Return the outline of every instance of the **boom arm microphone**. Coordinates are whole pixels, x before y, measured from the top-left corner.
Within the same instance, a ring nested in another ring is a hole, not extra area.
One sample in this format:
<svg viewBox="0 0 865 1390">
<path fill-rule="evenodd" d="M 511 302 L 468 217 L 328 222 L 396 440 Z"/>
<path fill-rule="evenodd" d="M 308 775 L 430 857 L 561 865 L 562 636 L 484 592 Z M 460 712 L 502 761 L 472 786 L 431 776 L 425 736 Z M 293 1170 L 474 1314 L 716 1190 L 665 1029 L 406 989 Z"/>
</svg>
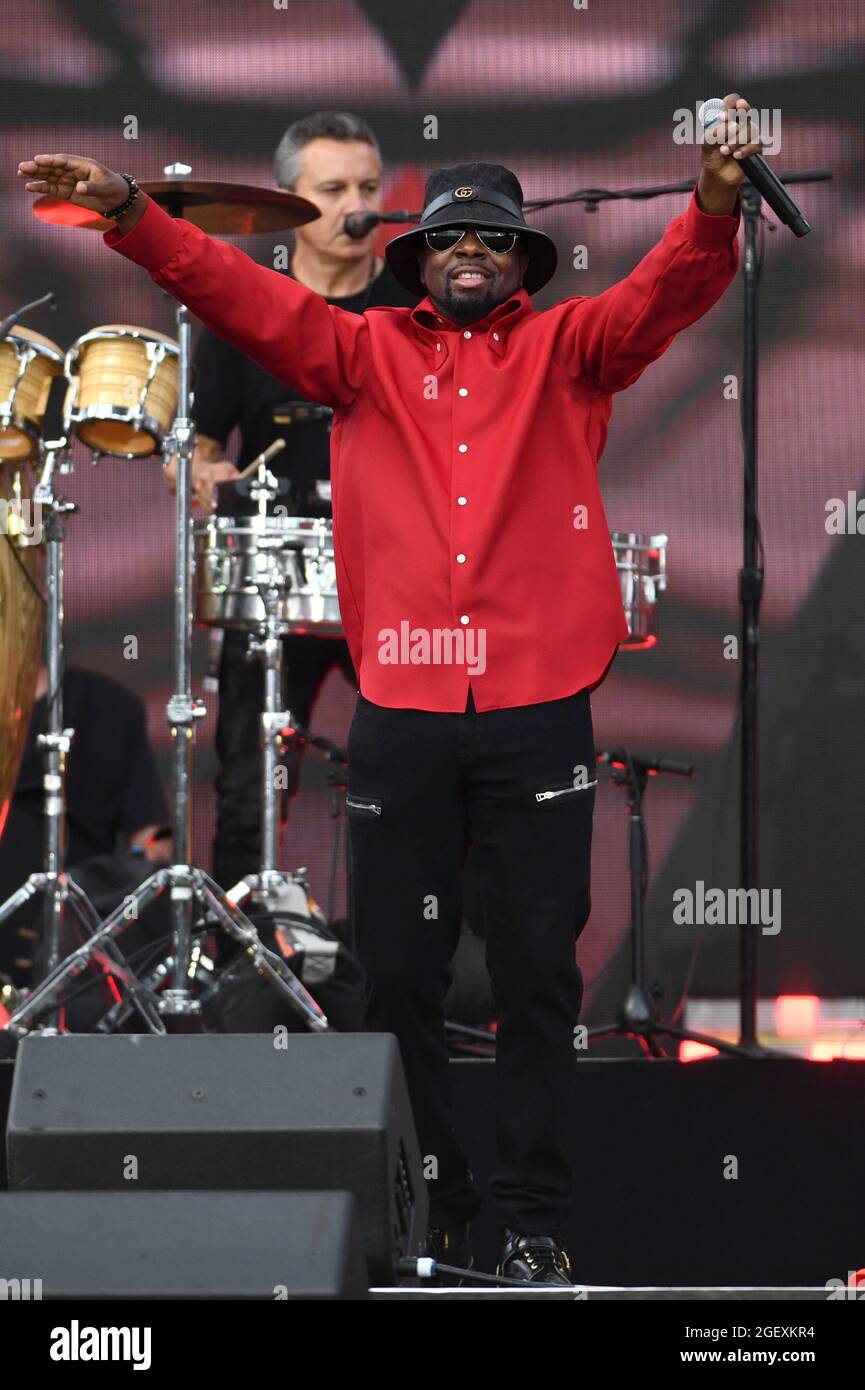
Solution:
<svg viewBox="0 0 865 1390">
<path fill-rule="evenodd" d="M 808 234 L 812 229 L 784 186 L 761 155 L 748 155 L 740 161 L 748 178 L 782 223 L 786 225 L 800 238 Z M 717 123 L 724 108 L 723 100 L 717 98 L 704 101 L 699 108 L 698 117 L 705 131 Z"/>
<path fill-rule="evenodd" d="M 343 230 L 348 236 L 354 239 L 362 239 L 381 223 L 417 222 L 421 214 L 402 211 L 389 213 L 377 213 L 373 212 L 357 213 L 350 213 L 344 219 Z"/>
</svg>

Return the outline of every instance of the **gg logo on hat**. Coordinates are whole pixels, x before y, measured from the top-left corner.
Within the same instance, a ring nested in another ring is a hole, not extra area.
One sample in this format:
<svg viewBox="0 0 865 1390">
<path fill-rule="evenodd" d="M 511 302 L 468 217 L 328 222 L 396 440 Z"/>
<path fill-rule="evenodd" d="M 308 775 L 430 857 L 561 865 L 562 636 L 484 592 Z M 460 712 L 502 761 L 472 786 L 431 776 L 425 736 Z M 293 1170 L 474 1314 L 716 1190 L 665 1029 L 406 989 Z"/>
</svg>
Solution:
<svg viewBox="0 0 865 1390">
<path fill-rule="evenodd" d="M 454 197 L 460 199 L 468 199 L 476 196 L 476 189 L 471 186 L 462 186 L 454 189 Z"/>
</svg>

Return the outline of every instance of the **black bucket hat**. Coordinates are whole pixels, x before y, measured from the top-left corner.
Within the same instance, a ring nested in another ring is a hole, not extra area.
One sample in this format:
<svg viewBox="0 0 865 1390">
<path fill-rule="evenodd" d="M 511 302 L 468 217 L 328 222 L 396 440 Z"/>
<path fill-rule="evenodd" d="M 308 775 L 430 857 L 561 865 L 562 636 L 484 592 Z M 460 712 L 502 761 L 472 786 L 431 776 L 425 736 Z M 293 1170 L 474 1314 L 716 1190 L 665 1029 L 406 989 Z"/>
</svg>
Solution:
<svg viewBox="0 0 865 1390">
<path fill-rule="evenodd" d="M 423 297 L 426 292 L 419 275 L 418 252 L 424 233 L 431 229 L 473 224 L 498 229 L 519 231 L 521 246 L 529 256 L 523 286 L 529 295 L 536 293 L 552 278 L 557 264 L 557 254 L 554 242 L 547 234 L 526 224 L 523 213 L 523 192 L 517 177 L 504 166 L 484 163 L 471 163 L 436 169 L 430 175 L 426 184 L 423 213 L 417 227 L 391 240 L 385 248 L 386 260 L 393 274 L 403 287 Z"/>
</svg>

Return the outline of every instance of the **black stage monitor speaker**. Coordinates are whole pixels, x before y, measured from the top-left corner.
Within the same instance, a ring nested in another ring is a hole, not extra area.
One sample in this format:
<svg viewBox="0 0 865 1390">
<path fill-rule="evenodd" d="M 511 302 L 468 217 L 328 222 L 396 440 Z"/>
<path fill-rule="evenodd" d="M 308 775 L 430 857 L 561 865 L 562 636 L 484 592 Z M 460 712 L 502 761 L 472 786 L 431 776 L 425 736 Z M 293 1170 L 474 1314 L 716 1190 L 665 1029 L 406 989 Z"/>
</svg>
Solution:
<svg viewBox="0 0 865 1390">
<path fill-rule="evenodd" d="M 257 1299 L 270 1301 L 368 1298 L 367 1271 L 355 1199 L 350 1192 L 269 1192 L 44 1192 L 0 1194 L 0 1298 L 17 1300 L 56 1299 Z"/>
<path fill-rule="evenodd" d="M 428 1205 L 420 1155 L 398 1044 L 392 1034 L 295 1034 L 276 1030 L 275 1035 L 27 1035 L 19 1047 L 10 1106 L 7 1143 L 9 1190 L 282 1190 L 349 1190 L 357 1199 L 371 1283 L 393 1283 L 397 1259 L 423 1251 Z"/>
</svg>

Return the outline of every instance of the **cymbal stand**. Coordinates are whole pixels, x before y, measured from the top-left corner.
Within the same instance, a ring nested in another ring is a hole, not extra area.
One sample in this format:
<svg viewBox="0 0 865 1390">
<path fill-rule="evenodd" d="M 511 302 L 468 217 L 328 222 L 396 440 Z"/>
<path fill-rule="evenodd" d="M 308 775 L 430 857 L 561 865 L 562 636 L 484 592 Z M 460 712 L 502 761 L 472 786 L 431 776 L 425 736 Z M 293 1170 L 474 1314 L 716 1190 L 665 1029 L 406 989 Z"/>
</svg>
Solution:
<svg viewBox="0 0 865 1390">
<path fill-rule="evenodd" d="M 0 924 L 38 893 L 42 893 L 42 920 L 48 973 L 54 972 L 60 961 L 61 927 L 67 912 L 72 911 L 88 936 L 99 924 L 99 916 L 86 894 L 64 871 L 66 851 L 66 796 L 67 760 L 74 736 L 73 728 L 64 728 L 62 687 L 64 663 L 64 552 L 67 517 L 78 508 L 54 491 L 53 472 L 69 472 L 66 438 L 40 443 L 39 452 L 42 470 L 32 496 L 37 524 L 44 522 L 47 559 L 47 614 L 44 657 L 47 669 L 46 730 L 36 737 L 44 762 L 43 790 L 44 840 L 43 871 L 34 874 L 0 906 Z M 109 942 L 99 964 L 127 985 L 130 999 L 152 1032 L 165 1031 L 155 1013 L 155 999 L 134 976 L 114 942 Z M 53 1007 L 46 1017 L 44 1032 L 57 1033 L 60 1015 Z M 13 1012 L 8 1027 L 18 1018 Z"/>
</svg>

